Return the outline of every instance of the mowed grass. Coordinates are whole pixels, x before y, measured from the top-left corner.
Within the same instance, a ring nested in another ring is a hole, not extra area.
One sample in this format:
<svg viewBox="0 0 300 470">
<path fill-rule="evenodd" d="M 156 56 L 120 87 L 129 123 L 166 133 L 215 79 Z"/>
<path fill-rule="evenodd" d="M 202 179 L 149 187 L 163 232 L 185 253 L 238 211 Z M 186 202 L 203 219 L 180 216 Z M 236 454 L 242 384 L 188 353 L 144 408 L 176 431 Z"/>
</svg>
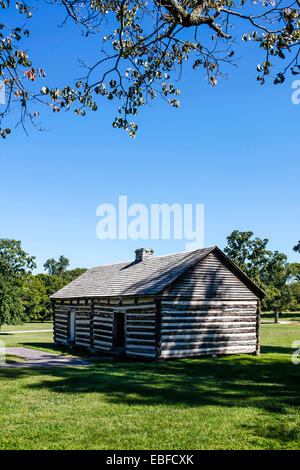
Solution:
<svg viewBox="0 0 300 470">
<path fill-rule="evenodd" d="M 215 359 L 187 359 L 158 363 L 126 361 L 104 361 L 88 367 L 35 369 L 15 368 L 0 368 L 0 449 L 224 449 L 300 449 L 300 365 L 295 365 L 291 362 L 292 342 L 300 339 L 300 325 L 264 325 L 262 329 L 262 353 L 260 357 L 250 356 L 226 356 Z M 36 333 L 34 342 L 29 334 L 4 335 L 8 340 L 51 349 L 51 333 Z"/>
<path fill-rule="evenodd" d="M 4 333 L 10 331 L 24 331 L 29 330 L 27 331 L 36 330 L 49 330 L 53 328 L 53 322 L 51 321 L 48 321 L 44 322 L 25 322 L 19 325 L 2 325 L 0 331 L 0 333 Z"/>
</svg>

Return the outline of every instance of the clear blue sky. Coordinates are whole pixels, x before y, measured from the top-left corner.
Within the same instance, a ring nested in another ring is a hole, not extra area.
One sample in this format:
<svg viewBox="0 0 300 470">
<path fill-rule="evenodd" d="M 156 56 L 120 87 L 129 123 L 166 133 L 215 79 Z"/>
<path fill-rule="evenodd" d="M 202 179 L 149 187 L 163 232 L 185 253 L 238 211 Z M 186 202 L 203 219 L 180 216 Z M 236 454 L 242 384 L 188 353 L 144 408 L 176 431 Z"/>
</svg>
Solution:
<svg viewBox="0 0 300 470">
<path fill-rule="evenodd" d="M 25 250 L 36 256 L 40 271 L 46 259 L 62 254 L 71 259 L 71 267 L 85 267 L 132 259 L 134 249 L 141 245 L 152 246 L 158 255 L 185 250 L 185 241 L 100 241 L 96 236 L 96 207 L 103 202 L 116 203 L 119 195 L 127 195 L 129 203 L 205 203 L 205 245 L 218 244 L 222 249 L 226 243 L 226 236 L 234 229 L 254 231 L 257 236 L 270 238 L 270 248 L 285 252 L 291 261 L 300 261 L 299 256 L 291 250 L 300 237 L 299 208 L 299 176 L 300 172 L 299 145 L 300 107 L 291 103 L 291 77 L 280 87 L 269 84 L 262 87 L 256 83 L 256 65 L 262 57 L 255 56 L 252 45 L 246 45 L 239 53 L 239 67 L 230 69 L 230 79 L 222 81 L 214 88 L 209 87 L 201 74 L 186 68 L 181 86 L 181 107 L 178 111 L 160 101 L 144 109 L 137 120 L 140 126 L 135 142 L 123 131 L 114 130 L 111 125 L 114 114 L 114 106 L 99 100 L 99 111 L 81 119 L 71 113 L 48 114 L 45 110 L 41 115 L 41 122 L 50 130 L 40 133 L 29 127 L 29 137 L 19 128 L 5 141 L 1 141 L 0 236 L 22 240 Z M 92 62 L 99 49 L 96 39 L 83 41 L 73 28 L 55 29 L 58 20 L 50 17 L 48 7 L 44 5 L 32 22 L 32 34 L 28 44 L 36 61 L 47 70 L 50 84 L 59 85 L 67 82 L 69 77 L 81 75 L 77 58 L 85 57 Z"/>
</svg>

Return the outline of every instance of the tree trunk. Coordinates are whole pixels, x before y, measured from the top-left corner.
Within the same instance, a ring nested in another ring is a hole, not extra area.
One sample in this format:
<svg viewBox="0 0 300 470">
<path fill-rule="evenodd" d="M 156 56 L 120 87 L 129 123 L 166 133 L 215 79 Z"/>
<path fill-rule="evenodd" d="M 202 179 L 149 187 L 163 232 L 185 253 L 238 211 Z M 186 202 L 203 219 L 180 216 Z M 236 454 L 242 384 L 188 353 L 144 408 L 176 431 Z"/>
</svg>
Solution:
<svg viewBox="0 0 300 470">
<path fill-rule="evenodd" d="M 279 316 L 279 312 L 277 308 L 275 310 L 275 323 L 278 323 Z"/>
</svg>

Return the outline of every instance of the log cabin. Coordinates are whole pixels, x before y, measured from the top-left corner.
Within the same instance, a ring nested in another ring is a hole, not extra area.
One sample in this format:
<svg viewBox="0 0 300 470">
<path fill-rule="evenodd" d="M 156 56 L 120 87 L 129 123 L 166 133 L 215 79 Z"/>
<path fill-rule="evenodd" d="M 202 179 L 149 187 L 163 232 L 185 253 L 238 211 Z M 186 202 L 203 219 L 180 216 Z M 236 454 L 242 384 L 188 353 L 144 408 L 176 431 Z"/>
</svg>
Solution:
<svg viewBox="0 0 300 470">
<path fill-rule="evenodd" d="M 54 306 L 54 342 L 72 347 L 79 346 L 104 353 L 143 359 L 160 360 L 171 358 L 206 356 L 216 356 L 226 354 L 260 354 L 260 304 L 265 294 L 250 278 L 217 247 L 213 246 L 186 252 L 163 256 L 153 256 L 153 250 L 144 248 L 138 249 L 134 261 L 94 267 L 51 296 Z"/>
</svg>

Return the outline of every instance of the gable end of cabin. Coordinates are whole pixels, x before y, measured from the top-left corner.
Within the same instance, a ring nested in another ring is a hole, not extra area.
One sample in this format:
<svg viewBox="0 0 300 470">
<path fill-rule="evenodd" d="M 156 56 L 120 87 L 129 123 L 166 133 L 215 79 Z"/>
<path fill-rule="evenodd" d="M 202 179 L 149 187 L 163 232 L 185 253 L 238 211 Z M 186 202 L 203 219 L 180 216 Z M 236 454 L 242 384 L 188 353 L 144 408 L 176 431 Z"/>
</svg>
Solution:
<svg viewBox="0 0 300 470">
<path fill-rule="evenodd" d="M 196 264 L 162 292 L 161 296 L 160 326 L 160 358 L 167 358 L 250 353 L 259 355 L 260 349 L 260 334 L 259 330 L 260 318 L 260 300 L 259 293 L 252 284 L 247 282 L 247 277 L 235 270 L 230 263 L 217 252 L 213 251 L 202 260 Z"/>
</svg>

